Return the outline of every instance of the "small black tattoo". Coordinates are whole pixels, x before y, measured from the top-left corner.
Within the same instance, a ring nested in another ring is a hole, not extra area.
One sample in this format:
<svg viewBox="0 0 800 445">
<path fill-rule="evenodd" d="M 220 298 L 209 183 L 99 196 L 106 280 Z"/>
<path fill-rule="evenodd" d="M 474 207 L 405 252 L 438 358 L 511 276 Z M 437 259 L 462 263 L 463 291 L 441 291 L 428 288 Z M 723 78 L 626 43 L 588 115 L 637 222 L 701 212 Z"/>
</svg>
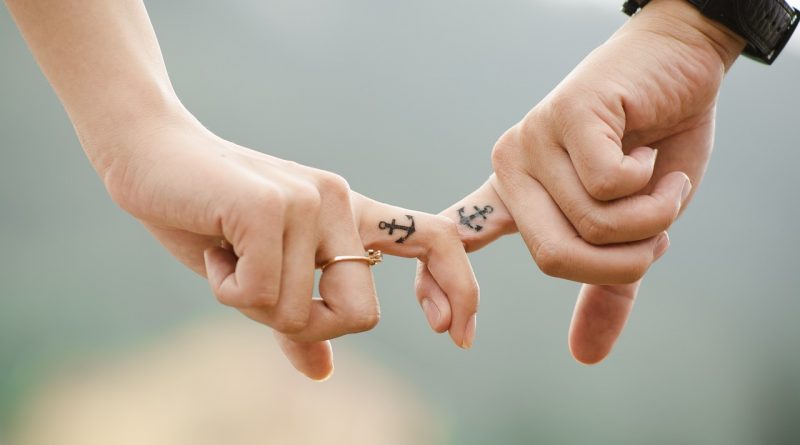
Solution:
<svg viewBox="0 0 800 445">
<path fill-rule="evenodd" d="M 384 221 L 380 221 L 378 225 L 380 230 L 388 230 L 388 235 L 393 235 L 395 230 L 406 231 L 405 235 L 399 238 L 394 242 L 399 243 L 403 243 L 416 231 L 414 219 L 412 215 L 405 215 L 410 221 L 410 225 L 406 226 L 397 224 L 396 219 L 392 218 L 391 223 Z"/>
<path fill-rule="evenodd" d="M 464 225 L 476 231 L 481 231 L 484 227 L 476 223 L 473 225 L 473 220 L 477 218 L 482 217 L 485 222 L 487 219 L 487 215 L 493 212 L 493 207 L 489 205 L 485 205 L 482 210 L 478 206 L 473 206 L 475 213 L 468 215 L 465 214 L 465 207 L 460 208 L 458 212 L 460 220 L 460 224 Z"/>
</svg>

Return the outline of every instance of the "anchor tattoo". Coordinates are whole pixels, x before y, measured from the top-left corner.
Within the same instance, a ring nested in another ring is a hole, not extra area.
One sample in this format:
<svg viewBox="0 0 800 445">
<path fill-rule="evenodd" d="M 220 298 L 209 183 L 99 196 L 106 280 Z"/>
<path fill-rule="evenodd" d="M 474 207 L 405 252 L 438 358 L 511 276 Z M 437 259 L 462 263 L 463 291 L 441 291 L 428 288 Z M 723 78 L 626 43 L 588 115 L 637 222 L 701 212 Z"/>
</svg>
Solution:
<svg viewBox="0 0 800 445">
<path fill-rule="evenodd" d="M 399 243 L 403 243 L 416 231 L 414 217 L 410 215 L 405 215 L 410 221 L 410 226 L 401 225 L 396 223 L 396 219 L 392 218 L 391 223 L 384 221 L 380 221 L 378 225 L 380 230 L 388 230 L 388 235 L 393 235 L 394 231 L 397 230 L 404 231 L 405 235 L 399 238 L 394 242 Z"/>
<path fill-rule="evenodd" d="M 477 218 L 482 217 L 484 221 L 487 220 L 487 215 L 494 211 L 493 206 L 487 205 L 481 209 L 477 206 L 473 206 L 475 213 L 468 215 L 465 214 L 465 207 L 461 207 L 458 211 L 460 220 L 460 224 L 464 225 L 476 231 L 481 231 L 483 228 L 483 226 L 476 223 L 474 225 L 472 221 Z"/>
</svg>

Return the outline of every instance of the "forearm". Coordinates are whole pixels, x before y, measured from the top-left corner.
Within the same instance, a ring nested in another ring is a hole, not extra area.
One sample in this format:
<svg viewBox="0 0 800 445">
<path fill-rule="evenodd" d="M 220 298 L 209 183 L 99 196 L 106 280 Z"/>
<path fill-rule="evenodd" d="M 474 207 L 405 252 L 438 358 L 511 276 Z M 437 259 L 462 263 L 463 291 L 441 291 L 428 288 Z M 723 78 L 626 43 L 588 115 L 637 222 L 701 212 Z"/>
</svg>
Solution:
<svg viewBox="0 0 800 445">
<path fill-rule="evenodd" d="M 179 112 L 182 108 L 170 83 L 157 40 L 142 0 L 6 0 L 6 4 L 40 66 L 62 102 L 92 163 L 99 170 L 114 157 L 109 148 L 115 136 L 135 128 L 139 123 Z"/>
</svg>

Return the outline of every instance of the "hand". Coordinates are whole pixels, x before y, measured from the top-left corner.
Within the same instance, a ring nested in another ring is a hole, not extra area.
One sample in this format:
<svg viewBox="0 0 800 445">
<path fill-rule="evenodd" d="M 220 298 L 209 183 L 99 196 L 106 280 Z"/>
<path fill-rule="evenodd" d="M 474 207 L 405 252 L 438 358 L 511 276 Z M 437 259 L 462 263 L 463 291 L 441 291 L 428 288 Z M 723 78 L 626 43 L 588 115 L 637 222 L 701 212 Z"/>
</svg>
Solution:
<svg viewBox="0 0 800 445">
<path fill-rule="evenodd" d="M 155 126 L 126 128 L 113 149 L 107 150 L 99 171 L 115 202 L 137 218 L 178 260 L 207 279 L 219 301 L 278 331 L 281 347 L 295 366 L 312 379 L 326 378 L 333 369 L 331 348 L 328 339 L 373 328 L 379 319 L 379 308 L 370 268 L 362 262 L 338 262 L 325 268 L 318 285 L 322 300 L 312 300 L 316 268 L 337 255 L 363 255 L 366 249 L 379 249 L 390 254 L 417 258 L 426 263 L 444 293 L 434 303 L 448 317 L 427 316 L 438 333 L 447 329 L 458 346 L 469 347 L 475 334 L 474 319 L 478 302 L 478 287 L 454 225 L 445 218 L 385 205 L 351 191 L 342 177 L 253 151 L 218 138 L 191 119 L 163 119 Z"/>
<path fill-rule="evenodd" d="M 569 338 L 570 349 L 576 358 L 586 363 L 594 363 L 585 357 L 600 356 L 605 357 L 624 326 L 625 317 L 629 312 L 640 282 L 631 284 L 617 285 L 585 285 L 581 288 L 579 302 L 573 315 Z M 495 190 L 494 185 L 496 179 L 492 177 L 476 190 L 439 214 L 449 218 L 457 225 L 460 237 L 467 252 L 478 250 L 504 235 L 516 233 L 518 229 L 509 211 Z M 423 301 L 427 298 L 446 299 L 446 294 L 434 278 L 426 264 L 418 262 L 416 289 L 418 299 Z M 594 304 L 581 304 L 591 297 Z M 621 313 L 627 306 L 627 312 Z"/>
<path fill-rule="evenodd" d="M 138 0 L 6 0 L 7 5 L 35 57 L 65 107 L 85 151 L 116 202 L 139 219 L 179 261 L 208 278 L 217 299 L 280 331 L 280 344 L 295 366 L 311 378 L 325 378 L 333 368 L 330 344 L 324 340 L 373 327 L 380 317 L 371 274 L 362 262 L 339 262 L 325 269 L 319 287 L 323 300 L 312 301 L 315 267 L 338 255 L 363 255 L 365 248 L 381 249 L 390 254 L 421 258 L 428 266 L 444 292 L 442 298 L 422 302 L 434 330 L 448 330 L 456 344 L 469 348 L 473 341 L 479 290 L 454 227 L 447 219 L 377 203 L 350 191 L 346 182 L 338 176 L 252 151 L 216 137 L 200 125 L 184 108 L 172 87 L 156 38 L 143 3 Z"/>
<path fill-rule="evenodd" d="M 645 271 L 669 248 L 668 228 L 690 201 L 693 188 L 700 184 L 712 148 L 716 99 L 722 78 L 745 44 L 725 28 L 706 19 L 684 1 L 654 0 L 581 63 L 549 96 L 499 139 L 492 153 L 496 176 L 483 187 L 443 213 L 457 221 L 454 208 L 493 202 L 492 221 L 485 221 L 483 231 L 474 233 L 461 227 L 468 251 L 514 229 L 514 221 L 539 267 L 549 275 L 590 283 L 582 287 L 572 320 L 569 342 L 573 355 L 583 363 L 595 363 L 607 356 L 625 324 Z M 438 292 L 423 265 L 418 275 L 418 293 Z"/>
<path fill-rule="evenodd" d="M 592 53 L 549 95 L 522 120 L 499 139 L 493 152 L 497 191 L 508 206 L 536 260 L 545 273 L 569 279 L 604 284 L 632 283 L 642 277 L 656 256 L 666 247 L 665 232 L 691 197 L 692 184 L 699 185 L 712 148 L 715 105 L 718 90 L 725 71 L 737 54 L 733 49 L 729 55 L 708 38 L 712 31 L 691 28 L 691 19 L 706 21 L 692 6 L 680 1 L 654 0 L 608 41 Z"/>
</svg>

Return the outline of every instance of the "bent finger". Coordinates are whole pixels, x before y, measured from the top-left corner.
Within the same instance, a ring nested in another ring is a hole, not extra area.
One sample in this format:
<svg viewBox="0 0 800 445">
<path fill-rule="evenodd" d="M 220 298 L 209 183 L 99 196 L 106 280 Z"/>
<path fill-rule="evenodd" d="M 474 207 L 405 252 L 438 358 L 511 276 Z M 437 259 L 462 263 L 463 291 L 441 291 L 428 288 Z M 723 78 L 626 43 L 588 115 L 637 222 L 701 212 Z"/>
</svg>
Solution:
<svg viewBox="0 0 800 445">
<path fill-rule="evenodd" d="M 308 324 L 303 331 L 290 336 L 293 340 L 308 341 L 330 339 L 351 333 L 361 332 L 372 329 L 378 322 L 380 317 L 380 310 L 370 266 L 366 262 L 358 261 L 338 261 L 325 267 L 319 282 L 319 292 L 322 300 L 316 300 L 312 302 Z M 355 223 L 349 196 L 343 196 L 338 199 L 332 198 L 323 202 L 319 220 L 320 240 L 315 261 L 318 266 L 324 265 L 337 256 L 364 257 L 364 248 Z"/>
<path fill-rule="evenodd" d="M 449 300 L 447 295 L 441 288 L 423 261 L 418 261 L 415 282 L 415 292 L 419 303 L 431 328 L 438 333 L 442 333 L 446 331 L 450 328 L 452 319 L 452 314 Z"/>
<path fill-rule="evenodd" d="M 297 218 L 288 225 L 284 242 L 284 250 L 281 281 L 280 300 L 269 312 L 270 321 L 268 324 L 278 331 L 286 333 L 296 333 L 305 329 L 309 322 L 315 275 L 315 253 L 318 242 L 316 238 L 318 230 L 316 208 L 310 207 L 306 209 L 298 209 L 303 217 Z"/>
<path fill-rule="evenodd" d="M 433 278 L 446 296 L 450 306 L 451 322 L 448 329 L 453 340 L 459 346 L 465 348 L 471 347 L 475 334 L 475 321 L 479 300 L 479 289 L 470 263 L 461 241 L 455 224 L 448 218 L 400 208 L 375 201 L 358 194 L 353 194 L 353 203 L 359 223 L 359 233 L 366 248 L 379 249 L 388 254 L 406 257 L 415 257 L 425 263 Z M 431 298 L 427 300 L 423 297 L 419 303 L 436 304 L 440 299 Z M 432 323 L 432 327 L 435 331 L 439 326 Z"/>
<path fill-rule="evenodd" d="M 453 205 L 441 212 L 440 215 L 450 218 L 457 226 L 460 239 L 466 252 L 478 250 L 504 235 L 516 232 L 516 227 L 510 214 L 495 191 L 489 179 L 477 189 Z M 431 308 L 431 302 L 446 301 L 446 295 L 439 285 L 426 264 L 420 261 L 417 267 L 415 287 L 417 297 L 420 302 L 433 329 L 440 333 L 439 326 L 449 325 L 451 314 L 448 307 L 437 306 Z M 431 319 L 443 319 L 436 325 Z"/>
<path fill-rule="evenodd" d="M 262 308 L 271 308 L 278 302 L 280 289 L 283 246 L 283 212 L 278 204 L 273 203 L 272 216 L 261 212 L 263 205 L 254 204 L 247 214 L 241 216 L 244 225 L 226 236 L 232 246 L 232 251 L 225 257 L 218 249 L 210 250 L 211 255 L 206 255 L 206 266 L 209 282 L 214 293 L 223 304 L 239 308 L 257 307 Z M 266 218 L 273 218 L 281 224 L 271 224 Z"/>
<path fill-rule="evenodd" d="M 689 179 L 684 173 L 677 172 L 670 173 L 659 179 L 651 193 L 631 196 L 613 201 L 598 201 L 585 189 L 572 164 L 569 156 L 562 151 L 551 151 L 553 157 L 548 160 L 546 168 L 535 168 L 536 177 L 583 239 L 593 244 L 598 245 L 638 241 L 652 237 L 668 229 L 677 217 L 682 206 L 682 202 L 692 188 Z"/>
<path fill-rule="evenodd" d="M 621 138 L 617 133 L 590 110 L 585 110 L 582 115 L 563 123 L 562 143 L 583 186 L 590 196 L 601 201 L 609 201 L 634 194 L 646 186 L 653 174 L 657 151 L 649 147 L 638 147 L 627 154 L 623 152 Z"/>
<path fill-rule="evenodd" d="M 629 243 L 600 246 L 591 245 L 581 238 L 541 184 L 524 172 L 518 171 L 509 171 L 497 176 L 493 182 L 498 193 L 507 205 L 528 248 L 540 269 L 546 274 L 575 281 L 597 284 L 624 284 L 634 282 L 641 278 L 657 256 L 664 252 L 670 243 L 666 233 L 646 240 Z"/>
</svg>

